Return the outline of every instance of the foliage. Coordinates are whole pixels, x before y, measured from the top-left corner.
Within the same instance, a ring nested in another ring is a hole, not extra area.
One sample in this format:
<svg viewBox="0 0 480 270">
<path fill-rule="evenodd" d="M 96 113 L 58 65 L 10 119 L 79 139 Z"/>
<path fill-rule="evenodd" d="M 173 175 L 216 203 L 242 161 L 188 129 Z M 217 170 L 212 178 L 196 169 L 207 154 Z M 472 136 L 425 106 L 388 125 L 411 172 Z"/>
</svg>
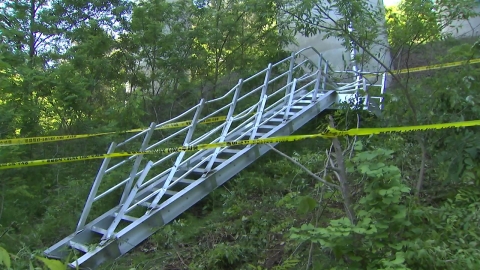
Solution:
<svg viewBox="0 0 480 270">
<path fill-rule="evenodd" d="M 38 262 L 42 262 L 42 264 L 46 266 L 48 270 L 62 270 L 66 269 L 66 265 L 65 265 L 57 260 L 55 260 L 44 258 L 39 256 L 35 256 L 36 261 Z M 4 265 L 7 270 L 11 269 L 15 269 L 17 268 L 12 268 L 12 261 L 11 256 L 15 262 L 18 258 L 14 255 L 13 254 L 9 254 L 7 250 L 0 246 L 0 265 Z M 33 266 L 39 263 L 37 263 L 33 261 L 29 261 L 28 266 L 28 268 L 32 270 L 37 269 L 45 269 L 40 267 L 35 267 Z M 21 266 L 21 264 L 18 264 L 14 266 Z"/>
<path fill-rule="evenodd" d="M 459 269 L 466 267 L 471 269 L 476 267 L 476 259 L 480 254 L 476 249 L 478 236 L 478 228 L 473 225 L 479 219 L 475 213 L 480 205 L 474 201 L 472 194 L 468 194 L 464 202 L 461 202 L 465 195 L 457 195 L 457 200 L 450 200 L 440 208 L 418 206 L 404 195 L 410 193 L 410 188 L 404 184 L 399 168 L 391 164 L 393 151 L 377 148 L 370 150 L 362 151 L 362 145 L 359 141 L 357 148 L 358 152 L 349 165 L 350 172 L 363 176 L 364 190 L 365 194 L 358 202 L 356 209 L 358 221 L 354 225 L 345 217 L 338 219 L 330 220 L 329 226 L 320 229 L 311 224 L 303 224 L 300 228 L 296 227 L 291 228 L 291 239 L 297 241 L 310 241 L 319 245 L 325 250 L 329 250 L 334 254 L 338 264 L 363 269 L 426 269 L 432 267 L 448 267 L 449 263 L 454 260 Z M 463 228 L 460 237 L 458 230 L 450 230 L 459 219 L 467 222 Z M 468 206 L 463 212 L 457 210 L 460 205 Z"/>
<path fill-rule="evenodd" d="M 438 1 L 420 0 L 411 1 L 402 1 L 396 6 L 386 8 L 387 29 L 391 48 L 395 54 L 400 48 L 411 48 L 417 45 L 438 40 L 447 35 L 452 35 L 449 33 L 455 33 L 459 29 L 450 29 L 454 27 L 453 21 L 474 17 L 477 15 L 474 8 L 478 4 L 473 1 L 468 0 L 464 1 L 456 1 L 444 0 Z"/>
</svg>

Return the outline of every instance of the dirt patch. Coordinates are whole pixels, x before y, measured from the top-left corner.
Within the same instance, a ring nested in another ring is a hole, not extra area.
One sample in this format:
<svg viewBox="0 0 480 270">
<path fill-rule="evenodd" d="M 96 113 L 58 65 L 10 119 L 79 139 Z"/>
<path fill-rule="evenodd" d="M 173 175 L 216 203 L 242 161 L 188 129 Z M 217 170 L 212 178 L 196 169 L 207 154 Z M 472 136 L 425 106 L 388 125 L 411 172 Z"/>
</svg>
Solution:
<svg viewBox="0 0 480 270">
<path fill-rule="evenodd" d="M 266 257 L 264 265 L 265 268 L 270 269 L 271 269 L 276 266 L 281 265 L 283 261 L 284 249 L 284 242 L 282 242 L 277 244 L 270 249 L 266 250 Z"/>
</svg>

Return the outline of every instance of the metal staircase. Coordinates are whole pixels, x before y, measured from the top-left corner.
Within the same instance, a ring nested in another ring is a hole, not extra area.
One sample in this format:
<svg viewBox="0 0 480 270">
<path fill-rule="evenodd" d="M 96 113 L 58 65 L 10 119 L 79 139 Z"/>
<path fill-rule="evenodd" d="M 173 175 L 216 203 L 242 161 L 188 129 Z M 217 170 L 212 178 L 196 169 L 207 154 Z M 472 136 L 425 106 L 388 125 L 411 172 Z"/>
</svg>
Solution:
<svg viewBox="0 0 480 270">
<path fill-rule="evenodd" d="M 69 264 L 72 268 L 93 269 L 106 260 L 114 259 L 128 252 L 166 224 L 174 219 L 270 150 L 269 145 L 236 145 L 232 143 L 231 147 L 197 151 L 193 153 L 181 152 L 159 157 L 154 155 L 139 155 L 130 157 L 109 167 L 112 162 L 109 158 L 104 160 L 95 179 L 75 232 L 57 243 L 44 252 L 48 257 L 65 260 L 74 249 L 77 255 Z M 334 82 L 334 72 L 330 70 L 328 64 L 314 48 L 306 48 L 244 80 L 240 79 L 237 85 L 221 97 L 207 101 L 203 100 L 182 114 L 166 122 L 158 124 L 152 123 L 149 128 L 118 144 L 112 142 L 107 153 L 112 153 L 120 147 L 128 145 L 141 144 L 140 151 L 149 150 L 183 143 L 185 147 L 202 143 L 232 141 L 290 135 L 324 110 L 331 107 L 340 100 L 356 94 L 365 83 L 356 79 L 354 83 L 345 83 L 341 85 Z M 187 118 L 193 119 L 191 124 L 159 139 L 162 135 L 156 129 L 166 124 L 183 120 Z M 226 121 L 214 127 L 209 126 L 209 132 L 199 132 L 198 122 L 208 118 L 227 114 Z M 305 50 L 314 50 L 318 56 L 318 61 L 314 63 L 301 57 Z M 89 219 L 90 212 L 98 212 L 109 203 L 114 207 L 95 218 Z M 219 108 L 208 114 L 201 113 L 204 108 Z M 250 86 L 260 79 L 259 87 Z M 141 143 L 134 141 L 144 139 Z"/>
</svg>

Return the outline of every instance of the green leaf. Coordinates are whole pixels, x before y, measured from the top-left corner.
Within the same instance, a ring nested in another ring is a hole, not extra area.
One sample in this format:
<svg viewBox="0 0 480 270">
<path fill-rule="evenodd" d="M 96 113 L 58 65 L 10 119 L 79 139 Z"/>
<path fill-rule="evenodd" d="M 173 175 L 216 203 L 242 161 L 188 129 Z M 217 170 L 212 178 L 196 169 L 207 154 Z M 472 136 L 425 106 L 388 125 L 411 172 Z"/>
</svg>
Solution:
<svg viewBox="0 0 480 270">
<path fill-rule="evenodd" d="M 349 256 L 349 260 L 350 259 L 354 261 L 357 261 L 358 262 L 362 260 L 362 257 L 351 255 L 353 256 Z"/>
<path fill-rule="evenodd" d="M 391 262 L 391 263 L 399 265 L 399 264 L 403 264 L 403 263 L 405 260 L 405 256 L 404 252 L 398 252 L 397 251 L 395 260 Z"/>
<path fill-rule="evenodd" d="M 2 247 L 0 247 L 0 262 L 4 264 L 8 270 L 9 269 L 11 268 L 11 262 L 9 253 Z"/>
<path fill-rule="evenodd" d="M 401 243 L 389 243 L 388 246 L 396 250 L 401 250 L 403 246 L 403 244 Z"/>
<path fill-rule="evenodd" d="M 477 148 L 473 147 L 474 148 L 468 148 L 464 150 L 469 154 L 471 158 L 476 158 L 478 151 L 477 153 Z"/>
<path fill-rule="evenodd" d="M 474 163 L 472 159 L 470 158 L 466 158 L 464 161 L 465 164 L 471 167 L 474 167 Z"/>
<path fill-rule="evenodd" d="M 364 210 L 360 210 L 357 214 L 358 217 L 364 217 L 368 215 L 368 212 Z"/>
<path fill-rule="evenodd" d="M 294 233 L 290 235 L 290 239 L 297 239 L 301 238 L 301 236 L 297 234 L 294 234 Z"/>
<path fill-rule="evenodd" d="M 314 210 L 317 205 L 317 202 L 312 198 L 308 196 L 303 196 L 299 198 L 299 203 L 297 208 L 297 212 L 301 214 L 306 214 Z"/>
<path fill-rule="evenodd" d="M 364 228 L 355 227 L 354 229 L 353 227 L 353 230 L 355 233 L 362 234 L 366 232 L 367 230 Z"/>
<path fill-rule="evenodd" d="M 354 149 L 357 151 L 362 151 L 363 149 L 363 145 L 361 141 L 357 141 L 354 145 Z"/>
<path fill-rule="evenodd" d="M 406 210 L 405 208 L 400 210 L 399 211 L 393 218 L 396 219 L 404 219 L 406 216 Z"/>
<path fill-rule="evenodd" d="M 61 261 L 50 259 L 45 258 L 38 256 L 36 256 L 36 258 L 44 263 L 49 269 L 50 270 L 65 270 L 66 268 L 66 267 Z"/>
<path fill-rule="evenodd" d="M 372 234 L 377 233 L 378 231 L 376 226 L 372 226 L 370 229 L 365 232 L 365 234 L 369 235 Z"/>
<path fill-rule="evenodd" d="M 305 231 L 313 230 L 315 228 L 312 224 L 308 223 L 310 224 L 304 224 L 301 226 L 301 230 L 307 230 Z"/>
</svg>

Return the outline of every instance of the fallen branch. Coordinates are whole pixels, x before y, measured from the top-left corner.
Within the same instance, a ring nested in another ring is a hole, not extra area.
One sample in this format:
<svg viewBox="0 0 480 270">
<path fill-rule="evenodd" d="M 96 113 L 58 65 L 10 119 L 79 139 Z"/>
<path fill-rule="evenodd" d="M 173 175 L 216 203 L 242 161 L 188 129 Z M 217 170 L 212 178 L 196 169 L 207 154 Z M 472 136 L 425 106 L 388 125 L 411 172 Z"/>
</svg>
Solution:
<svg viewBox="0 0 480 270">
<path fill-rule="evenodd" d="M 280 155 L 284 157 L 299 167 L 315 179 L 324 184 L 338 189 L 340 188 L 339 186 L 329 182 L 318 176 L 312 172 L 307 168 L 289 156 L 278 150 L 272 146 L 268 144 L 269 147 Z"/>
</svg>

